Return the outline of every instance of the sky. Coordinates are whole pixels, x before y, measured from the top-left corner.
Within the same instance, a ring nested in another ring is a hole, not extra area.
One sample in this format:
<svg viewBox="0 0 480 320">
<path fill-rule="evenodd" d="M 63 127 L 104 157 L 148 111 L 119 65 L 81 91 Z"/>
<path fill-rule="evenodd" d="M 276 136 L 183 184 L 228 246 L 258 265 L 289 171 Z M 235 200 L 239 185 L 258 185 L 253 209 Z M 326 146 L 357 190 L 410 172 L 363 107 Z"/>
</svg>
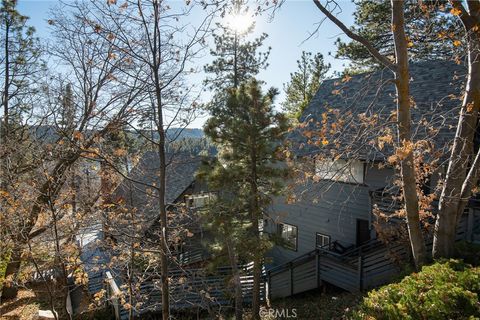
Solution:
<svg viewBox="0 0 480 320">
<path fill-rule="evenodd" d="M 264 42 L 265 48 L 271 47 L 268 69 L 260 73 L 258 77 L 265 82 L 268 87 L 277 87 L 281 92 L 276 101 L 277 106 L 284 98 L 283 85 L 289 81 L 291 73 L 295 71 L 297 67 L 296 61 L 300 58 L 302 51 L 318 52 L 322 53 L 326 61 L 332 65 L 330 75 L 335 71 L 341 71 L 346 62 L 335 58 L 336 47 L 333 42 L 339 37 L 346 39 L 342 32 L 332 23 L 327 20 L 323 21 L 315 35 L 309 37 L 317 28 L 319 22 L 323 20 L 323 16 L 311 0 L 286 0 L 282 7 L 277 11 L 272 19 L 266 15 L 256 18 L 255 34 L 267 33 L 270 37 Z M 29 25 L 34 26 L 39 37 L 46 40 L 50 37 L 50 32 L 46 21 L 49 17 L 49 10 L 59 2 L 55 0 L 18 0 L 18 10 L 23 14 L 30 17 Z M 338 1 L 342 11 L 337 13 L 337 17 L 349 27 L 353 22 L 354 4 L 349 0 Z M 189 126 L 201 128 L 207 117 L 200 117 Z M 198 63 L 203 65 L 209 61 L 209 57 L 207 53 Z M 178 0 L 173 2 L 180 6 L 183 1 Z M 197 79 L 201 79 L 205 75 L 198 75 Z M 193 16 L 193 20 L 197 19 Z"/>
</svg>

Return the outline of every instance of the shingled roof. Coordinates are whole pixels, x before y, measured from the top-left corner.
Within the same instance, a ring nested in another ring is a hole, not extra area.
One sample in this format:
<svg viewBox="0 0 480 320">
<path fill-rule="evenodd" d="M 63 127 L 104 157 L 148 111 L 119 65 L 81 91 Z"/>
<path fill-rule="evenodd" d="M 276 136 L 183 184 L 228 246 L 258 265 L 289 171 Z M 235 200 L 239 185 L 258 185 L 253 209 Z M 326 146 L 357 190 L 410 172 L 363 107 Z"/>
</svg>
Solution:
<svg viewBox="0 0 480 320">
<path fill-rule="evenodd" d="M 343 158 L 357 157 L 366 160 L 378 160 L 383 161 L 393 152 L 391 147 L 380 148 L 372 142 L 378 136 L 389 130 L 396 135 L 396 129 L 392 114 L 396 111 L 395 94 L 395 89 L 392 72 L 387 69 L 379 71 L 324 81 L 314 98 L 301 116 L 301 122 L 309 122 L 308 126 L 297 130 L 289 137 L 297 151 L 297 155 L 309 155 L 323 152 L 340 153 Z M 428 61 L 410 65 L 410 90 L 415 106 L 412 110 L 413 131 L 414 139 L 424 139 L 428 137 L 437 150 L 448 148 L 454 137 L 463 88 L 465 81 L 467 70 L 464 66 L 452 62 L 438 61 Z M 328 129 L 324 144 L 312 139 L 307 139 L 304 134 L 307 130 L 321 130 L 326 121 Z M 359 125 L 361 117 L 370 117 L 376 114 L 380 120 L 370 128 Z M 341 129 L 334 133 L 330 132 L 331 124 L 340 119 L 345 121 Z"/>
<path fill-rule="evenodd" d="M 154 185 L 159 186 L 159 175 L 158 177 L 160 163 L 158 153 L 153 151 L 149 151 L 144 154 L 139 162 L 132 171 L 130 175 L 131 180 L 125 179 L 114 192 L 113 199 L 121 200 L 129 207 L 137 209 L 139 219 L 144 220 L 140 223 L 147 227 L 156 221 L 159 214 L 158 197 L 154 191 L 150 186 Z M 165 200 L 168 205 L 173 204 L 194 181 L 196 172 L 199 168 L 202 160 L 200 156 L 196 156 L 186 152 L 167 155 L 166 182 L 166 189 Z"/>
</svg>

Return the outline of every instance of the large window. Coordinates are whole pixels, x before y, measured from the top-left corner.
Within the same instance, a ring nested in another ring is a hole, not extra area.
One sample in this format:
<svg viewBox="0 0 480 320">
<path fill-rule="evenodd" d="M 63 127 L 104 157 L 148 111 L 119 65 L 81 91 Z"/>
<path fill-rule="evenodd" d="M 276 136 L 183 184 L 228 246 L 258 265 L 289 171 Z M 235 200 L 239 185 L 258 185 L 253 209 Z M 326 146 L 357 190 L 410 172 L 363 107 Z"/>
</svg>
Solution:
<svg viewBox="0 0 480 320">
<path fill-rule="evenodd" d="M 339 159 L 337 160 L 317 160 L 316 165 L 315 172 L 318 179 L 323 180 L 330 180 L 342 182 L 355 183 L 359 184 L 364 182 L 364 165 L 362 161 L 356 160 L 348 160 Z"/>
<path fill-rule="evenodd" d="M 296 226 L 291 225 L 283 223 L 278 224 L 278 235 L 282 238 L 283 242 L 282 244 L 285 248 L 296 251 L 297 250 L 298 230 Z"/>
<path fill-rule="evenodd" d="M 330 236 L 324 234 L 318 233 L 316 233 L 316 247 L 321 247 L 326 248 L 330 243 Z"/>
</svg>

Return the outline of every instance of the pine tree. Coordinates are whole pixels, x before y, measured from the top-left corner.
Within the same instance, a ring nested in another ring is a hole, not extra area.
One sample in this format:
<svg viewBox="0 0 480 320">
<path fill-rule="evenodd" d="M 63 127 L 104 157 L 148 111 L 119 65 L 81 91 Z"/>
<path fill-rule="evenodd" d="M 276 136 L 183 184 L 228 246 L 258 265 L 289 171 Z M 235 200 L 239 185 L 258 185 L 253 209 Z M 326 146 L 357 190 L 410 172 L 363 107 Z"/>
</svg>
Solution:
<svg viewBox="0 0 480 320">
<path fill-rule="evenodd" d="M 4 128 L 6 131 L 11 117 L 19 117 L 21 113 L 25 111 L 26 105 L 23 99 L 31 94 L 34 87 L 34 79 L 44 67 L 44 65 L 40 58 L 41 54 L 41 49 L 39 41 L 35 36 L 35 28 L 27 26 L 28 17 L 20 14 L 16 8 L 17 0 L 3 0 L 0 10 L 0 29 L 2 34 L 0 41 L 1 51 L 0 55 L 2 63 L 0 70 L 2 84 L 1 95 L 1 102 L 3 109 L 3 118 Z"/>
<path fill-rule="evenodd" d="M 224 223 L 228 223 L 244 229 L 246 238 L 240 239 L 237 232 L 228 235 L 224 243 L 227 247 L 229 242 L 234 245 L 241 243 L 241 251 L 236 253 L 242 260 L 254 262 L 253 272 L 254 279 L 253 292 L 253 317 L 258 318 L 260 298 L 260 281 L 263 256 L 269 247 L 269 241 L 259 232 L 259 220 L 263 219 L 263 212 L 270 203 L 273 196 L 278 195 L 282 188 L 281 179 L 286 174 L 286 170 L 278 166 L 279 156 L 279 143 L 287 128 L 286 119 L 283 115 L 275 111 L 272 102 L 277 91 L 273 89 L 264 94 L 258 81 L 252 80 L 228 91 L 228 99 L 222 104 L 215 104 L 211 106 L 210 110 L 211 117 L 205 125 L 205 133 L 220 149 L 218 162 L 210 177 L 210 181 L 222 181 L 222 190 L 232 190 L 231 197 L 235 198 L 235 205 L 223 211 L 229 213 L 224 215 Z M 241 226 L 238 222 L 243 214 L 248 220 L 248 224 Z M 228 195 L 223 203 L 228 208 Z"/>
<path fill-rule="evenodd" d="M 312 56 L 312 53 L 303 51 L 300 60 L 297 61 L 298 70 L 290 74 L 290 82 L 284 85 L 284 90 L 286 94 L 285 100 L 282 104 L 283 110 L 290 119 L 298 119 L 301 115 L 303 111 L 310 102 L 316 93 L 330 68 L 330 64 L 325 63 L 322 54 L 318 53 Z"/>
<path fill-rule="evenodd" d="M 253 32 L 254 27 L 253 23 L 244 33 L 232 29 L 225 25 L 217 24 L 217 26 L 221 32 L 214 35 L 215 50 L 211 50 L 211 55 L 215 58 L 212 63 L 204 67 L 206 73 L 214 74 L 207 78 L 204 82 L 217 93 L 230 88 L 238 88 L 240 84 L 244 83 L 249 79 L 256 76 L 262 69 L 269 67 L 267 62 L 271 47 L 264 52 L 258 52 L 268 35 L 264 33 L 251 41 L 247 40 L 247 36 Z"/>
<path fill-rule="evenodd" d="M 204 218 L 208 222 L 205 227 L 211 232 L 213 238 L 210 244 L 210 249 L 214 254 L 213 265 L 219 265 L 224 266 L 226 261 L 232 269 L 232 280 L 228 283 L 232 283 L 235 301 L 235 318 L 238 320 L 243 319 L 243 298 L 240 278 L 242 274 L 238 264 L 244 262 L 246 258 L 242 251 L 242 246 L 248 238 L 248 233 L 247 231 L 249 220 L 244 199 L 237 196 L 236 192 L 241 186 L 237 176 L 237 171 L 229 167 L 224 167 L 218 159 L 212 159 L 202 166 L 197 178 L 206 181 L 210 190 L 218 190 L 217 196 L 214 201 L 210 201 L 203 212 Z"/>
<path fill-rule="evenodd" d="M 218 206 L 223 208 L 221 220 L 210 218 L 211 221 L 222 222 L 223 226 L 217 224 L 213 228 L 228 254 L 232 267 L 236 293 L 236 318 L 241 319 L 242 305 L 238 271 L 236 267 L 238 261 L 254 261 L 253 315 L 258 318 L 260 299 L 260 274 L 262 258 L 266 247 L 258 232 L 258 221 L 261 217 L 259 191 L 254 189 L 252 184 L 246 185 L 246 178 L 251 172 L 245 172 L 249 168 L 256 171 L 257 163 L 247 168 L 241 159 L 237 163 L 233 159 L 247 155 L 246 150 L 233 148 L 233 144 L 243 144 L 247 136 L 241 136 L 246 132 L 251 134 L 268 122 L 278 122 L 273 131 L 280 130 L 274 137 L 251 136 L 244 147 L 249 146 L 256 152 L 268 152 L 266 138 L 271 144 L 283 129 L 279 116 L 273 112 L 270 99 L 275 95 L 273 89 L 266 96 L 261 96 L 259 82 L 251 79 L 268 66 L 269 47 L 264 53 L 259 51 L 267 36 L 265 33 L 250 42 L 247 37 L 255 29 L 253 24 L 243 32 L 218 24 L 220 32 L 214 35 L 215 49 L 210 52 L 214 58 L 213 62 L 205 67 L 205 71 L 211 75 L 204 81 L 214 93 L 213 100 L 206 106 L 211 116 L 205 127 L 205 133 L 220 150 L 219 161 L 216 165 L 216 170 L 212 170 L 212 176 L 206 178 L 213 186 L 218 185 L 218 180 L 224 184 L 220 188 L 226 192 L 217 199 Z M 263 122 L 259 118 L 252 117 L 253 103 L 264 103 L 263 107 L 268 113 L 264 114 Z M 224 233 L 225 226 L 233 226 L 243 231 Z M 241 2 L 233 8 L 231 13 L 241 14 Z M 242 225 L 237 221 L 244 221 L 241 215 L 245 215 L 249 224 Z M 256 91 L 257 95 L 248 102 L 248 94 Z M 246 128 L 249 124 L 258 128 Z M 239 209 L 238 204 L 243 202 L 243 207 Z M 246 257 L 246 252 L 255 254 Z M 236 247 L 240 242 L 243 249 Z M 239 235 L 249 234 L 246 238 Z M 238 199 L 232 203 L 231 198 Z M 212 211 L 212 215 L 219 214 Z M 236 131 L 244 126 L 242 130 Z"/>
<path fill-rule="evenodd" d="M 411 61 L 441 60 L 450 59 L 454 56 L 455 51 L 461 49 L 461 43 L 455 40 L 462 38 L 463 30 L 454 16 L 448 14 L 448 1 L 419 1 L 408 0 L 405 6 L 405 17 L 407 38 L 409 45 L 409 52 Z M 391 1 L 364 0 L 355 2 L 357 8 L 354 13 L 355 23 L 351 29 L 369 41 L 376 49 L 390 60 L 394 62 L 394 43 L 391 28 Z M 361 44 L 355 41 L 345 42 L 339 39 L 335 42 L 338 49 L 336 58 L 346 59 L 351 61 L 350 65 L 345 72 L 350 74 L 367 71 L 381 67 L 377 60 L 371 56 L 367 49 Z"/>
<path fill-rule="evenodd" d="M 5 194 L 9 193 L 12 186 L 22 179 L 28 179 L 27 174 L 31 174 L 33 166 L 29 140 L 29 128 L 22 118 L 24 114 L 32 110 L 33 97 L 37 90 L 35 79 L 44 68 L 40 58 L 41 53 L 39 41 L 34 35 L 35 29 L 26 25 L 28 17 L 20 14 L 16 8 L 17 0 L 3 0 L 0 9 L 0 103 L 3 113 L 0 123 L 0 190 Z M 18 267 L 20 266 L 21 250 L 11 250 L 10 261 L 7 265 L 5 272 L 5 278 L 10 280 L 3 285 L 0 296 L 5 299 L 16 297 L 18 290 L 16 284 Z M 7 211 L 11 207 L 2 200 L 0 204 L 0 209 Z M 13 244 L 19 242 L 13 237 Z M 12 234 L 19 237 L 20 235 Z"/>
</svg>

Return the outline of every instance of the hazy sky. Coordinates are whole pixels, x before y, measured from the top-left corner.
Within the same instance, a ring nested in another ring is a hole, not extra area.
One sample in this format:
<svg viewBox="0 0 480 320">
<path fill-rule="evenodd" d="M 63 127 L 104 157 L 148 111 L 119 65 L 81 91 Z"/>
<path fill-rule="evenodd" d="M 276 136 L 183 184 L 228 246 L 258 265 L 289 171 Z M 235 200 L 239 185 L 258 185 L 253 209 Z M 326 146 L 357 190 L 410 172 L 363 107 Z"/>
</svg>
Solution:
<svg viewBox="0 0 480 320">
<path fill-rule="evenodd" d="M 255 33 L 266 32 L 269 36 L 265 42 L 265 47 L 272 46 L 269 62 L 269 68 L 260 74 L 259 78 L 266 81 L 268 87 L 274 86 L 280 89 L 282 93 L 277 100 L 277 105 L 284 98 L 283 89 L 283 84 L 288 82 L 290 73 L 296 70 L 296 61 L 300 56 L 302 51 L 319 52 L 323 54 L 327 62 L 332 63 L 332 71 L 340 71 L 345 61 L 334 59 L 336 48 L 334 44 L 335 39 L 343 35 L 337 27 L 328 21 L 324 21 L 316 35 L 307 40 L 310 34 L 317 28 L 317 24 L 322 20 L 323 16 L 311 0 L 286 0 L 281 9 L 277 11 L 273 20 L 269 22 L 267 16 L 259 18 L 256 23 Z M 49 9 L 59 2 L 54 0 L 19 0 L 18 8 L 21 13 L 30 17 L 29 24 L 35 27 L 40 38 L 48 39 L 49 31 L 47 23 Z M 353 14 L 354 6 L 350 0 L 338 1 L 342 9 L 338 16 L 346 25 L 351 25 L 353 21 Z M 193 127 L 201 127 L 205 119 L 201 118 L 194 122 Z M 203 64 L 208 62 L 208 54 L 199 63 Z M 204 77 L 200 74 L 199 79 Z M 181 4 L 180 0 L 175 2 Z"/>
</svg>

